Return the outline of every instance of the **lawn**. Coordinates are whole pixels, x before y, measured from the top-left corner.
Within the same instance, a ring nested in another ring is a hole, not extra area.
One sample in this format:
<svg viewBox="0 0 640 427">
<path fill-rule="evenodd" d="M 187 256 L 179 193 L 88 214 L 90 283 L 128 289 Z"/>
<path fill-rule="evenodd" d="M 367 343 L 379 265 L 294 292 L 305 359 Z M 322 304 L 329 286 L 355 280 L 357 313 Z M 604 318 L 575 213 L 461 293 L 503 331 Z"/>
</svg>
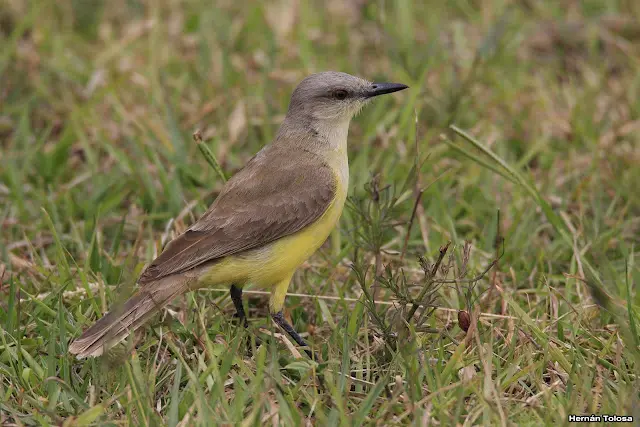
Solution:
<svg viewBox="0 0 640 427">
<path fill-rule="evenodd" d="M 629 0 L 542 1 L 277 0 L 272 2 L 182 0 L 6 0 L 0 4 L 0 425 L 566 425 L 570 414 L 618 414 L 640 419 L 640 249 L 640 2 Z M 109 308 L 135 290 L 137 277 L 164 245 L 191 225 L 215 198 L 225 180 L 274 137 L 296 83 L 309 74 L 326 70 L 340 70 L 372 80 L 405 83 L 411 89 L 374 100 L 350 125 L 350 197 L 338 227 L 322 248 L 298 270 L 290 287 L 284 314 L 321 357 L 319 364 L 308 359 L 268 317 L 268 295 L 256 287 L 244 291 L 251 326 L 246 331 L 233 320 L 234 309 L 227 289 L 205 289 L 180 297 L 126 342 L 101 358 L 78 361 L 67 352 L 69 343 Z"/>
</svg>

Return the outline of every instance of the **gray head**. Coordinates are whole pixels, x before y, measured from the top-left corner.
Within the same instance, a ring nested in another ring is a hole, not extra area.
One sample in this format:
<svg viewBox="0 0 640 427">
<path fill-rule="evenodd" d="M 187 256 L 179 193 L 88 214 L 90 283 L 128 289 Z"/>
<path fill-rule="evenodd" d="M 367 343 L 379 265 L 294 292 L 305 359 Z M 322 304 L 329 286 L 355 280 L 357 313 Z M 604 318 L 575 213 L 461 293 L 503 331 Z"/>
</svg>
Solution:
<svg viewBox="0 0 640 427">
<path fill-rule="evenodd" d="M 341 72 L 328 71 L 311 75 L 306 78 L 297 86 L 292 95 L 289 109 L 288 116 L 304 117 L 312 120 L 329 121 L 348 121 L 373 97 L 406 89 L 407 85 L 392 83 L 375 83 Z"/>
</svg>

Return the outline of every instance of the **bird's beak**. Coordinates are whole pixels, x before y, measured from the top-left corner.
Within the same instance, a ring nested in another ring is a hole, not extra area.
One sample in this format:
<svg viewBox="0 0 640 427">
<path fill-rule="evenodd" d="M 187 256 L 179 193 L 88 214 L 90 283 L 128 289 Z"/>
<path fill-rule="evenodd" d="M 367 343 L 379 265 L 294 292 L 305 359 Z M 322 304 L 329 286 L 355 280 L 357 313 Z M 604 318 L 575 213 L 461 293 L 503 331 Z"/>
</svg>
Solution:
<svg viewBox="0 0 640 427">
<path fill-rule="evenodd" d="M 398 91 L 408 88 L 408 86 L 403 84 L 395 83 L 373 83 L 370 87 L 366 92 L 366 97 L 368 98 L 384 94 L 392 93 Z"/>
</svg>

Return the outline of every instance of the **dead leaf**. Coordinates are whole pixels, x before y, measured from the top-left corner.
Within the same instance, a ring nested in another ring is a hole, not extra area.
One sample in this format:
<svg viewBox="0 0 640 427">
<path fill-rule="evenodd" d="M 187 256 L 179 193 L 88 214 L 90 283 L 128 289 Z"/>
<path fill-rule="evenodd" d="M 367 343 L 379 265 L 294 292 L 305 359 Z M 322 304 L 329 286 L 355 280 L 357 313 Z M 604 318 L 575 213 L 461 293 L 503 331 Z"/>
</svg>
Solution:
<svg viewBox="0 0 640 427">
<path fill-rule="evenodd" d="M 462 382 L 466 384 L 467 383 L 469 383 L 472 379 L 476 377 L 477 373 L 474 366 L 470 365 L 462 368 L 458 371 L 458 375 Z"/>
<path fill-rule="evenodd" d="M 229 139 L 229 143 L 233 144 L 237 141 L 241 134 L 246 128 L 247 124 L 246 109 L 244 100 L 239 100 L 229 118 L 228 125 Z"/>
</svg>

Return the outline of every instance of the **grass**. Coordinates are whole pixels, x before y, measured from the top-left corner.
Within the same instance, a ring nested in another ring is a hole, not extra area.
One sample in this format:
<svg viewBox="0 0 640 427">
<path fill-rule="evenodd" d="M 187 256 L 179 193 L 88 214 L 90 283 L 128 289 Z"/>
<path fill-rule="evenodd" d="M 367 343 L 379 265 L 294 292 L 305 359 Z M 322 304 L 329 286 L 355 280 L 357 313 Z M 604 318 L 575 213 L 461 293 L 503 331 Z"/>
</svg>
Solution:
<svg viewBox="0 0 640 427">
<path fill-rule="evenodd" d="M 404 425 L 408 424 L 565 425 L 569 414 L 632 414 L 638 421 L 640 358 L 639 320 L 640 169 L 640 73 L 640 4 L 631 1 L 527 2 L 277 1 L 270 4 L 224 1 L 8 1 L 0 5 L 0 379 L 0 425 L 197 425 L 230 424 Z M 265 342 L 249 354 L 244 333 L 231 322 L 233 308 L 227 292 L 205 290 L 182 297 L 134 338 L 136 350 L 116 349 L 104 358 L 78 362 L 67 353 L 68 343 L 132 288 L 144 265 L 206 209 L 228 177 L 274 136 L 294 85 L 308 73 L 327 69 L 340 70 L 372 79 L 407 83 L 412 89 L 374 102 L 353 123 L 350 130 L 351 200 L 337 230 L 322 249 L 295 274 L 285 314 L 323 356 L 321 365 L 300 357 L 267 319 L 267 296 L 257 291 L 247 294 L 252 335 Z M 470 318 L 468 331 L 458 325 L 458 309 Z M 492 270 L 469 282 L 494 262 Z M 191 139 L 198 128 L 202 142 Z"/>
</svg>

